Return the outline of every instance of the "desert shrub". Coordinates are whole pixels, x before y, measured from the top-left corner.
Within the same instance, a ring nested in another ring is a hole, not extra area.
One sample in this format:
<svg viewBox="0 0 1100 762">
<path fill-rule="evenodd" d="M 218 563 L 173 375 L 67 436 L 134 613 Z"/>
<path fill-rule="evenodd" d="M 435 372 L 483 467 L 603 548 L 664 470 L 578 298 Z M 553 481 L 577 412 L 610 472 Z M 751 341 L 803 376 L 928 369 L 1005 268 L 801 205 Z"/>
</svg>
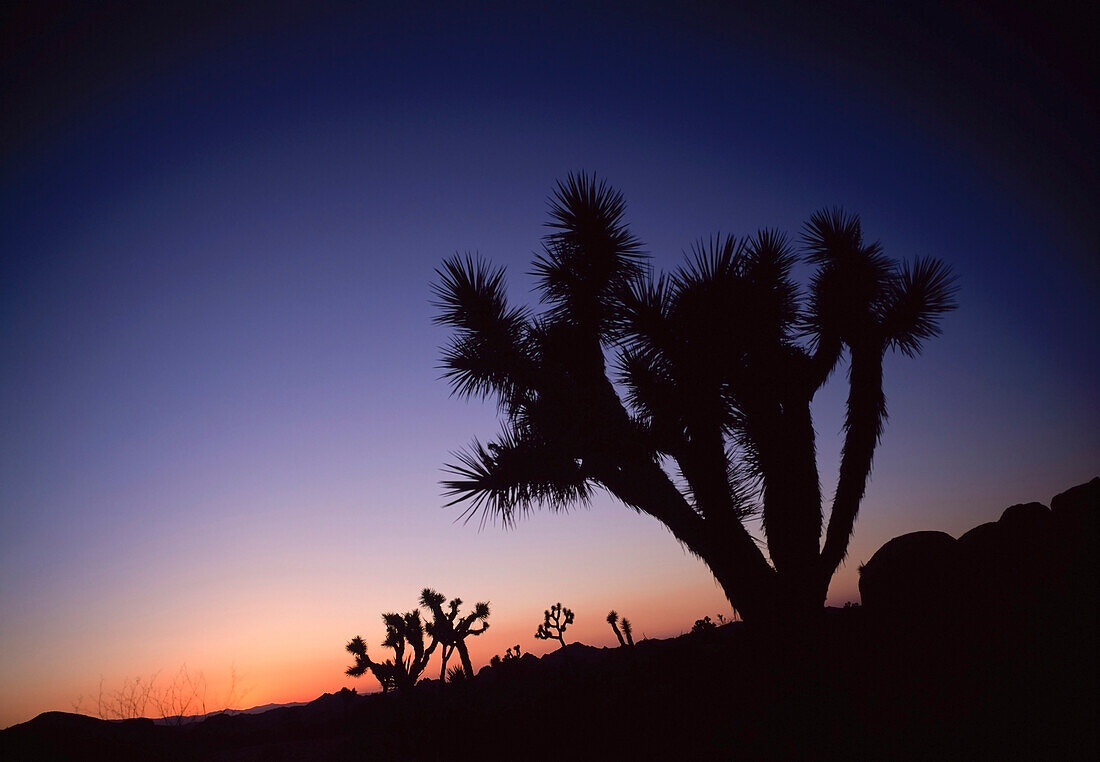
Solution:
<svg viewBox="0 0 1100 762">
<path fill-rule="evenodd" d="M 234 707 L 248 691 L 241 689 L 236 668 L 231 669 L 230 684 L 223 700 L 210 699 L 207 679 L 202 671 L 192 672 L 185 663 L 177 671 L 170 680 L 164 679 L 160 670 L 147 677 L 125 677 L 117 688 L 105 689 L 102 677 L 92 706 L 87 705 L 92 701 L 81 694 L 73 704 L 73 711 L 107 720 L 114 720 L 155 717 L 172 724 L 183 724 L 191 717 L 202 716 Z"/>
</svg>

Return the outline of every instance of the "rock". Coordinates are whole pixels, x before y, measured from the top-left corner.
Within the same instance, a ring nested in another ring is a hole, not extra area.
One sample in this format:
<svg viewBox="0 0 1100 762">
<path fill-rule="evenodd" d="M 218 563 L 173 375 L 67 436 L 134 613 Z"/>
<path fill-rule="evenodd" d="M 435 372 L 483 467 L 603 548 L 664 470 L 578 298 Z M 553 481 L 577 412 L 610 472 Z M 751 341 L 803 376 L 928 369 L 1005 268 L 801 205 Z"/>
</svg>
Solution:
<svg viewBox="0 0 1100 762">
<path fill-rule="evenodd" d="M 911 625 L 930 620 L 950 621 L 972 634 L 975 642 L 994 642 L 1012 638 L 1029 647 L 1039 647 L 1044 633 L 1064 638 L 1095 631 L 1097 602 L 1096 569 L 1098 546 L 1097 528 L 1100 517 L 1100 477 L 1053 497 L 1050 508 L 1038 502 L 1016 504 L 1005 508 L 998 521 L 980 524 L 954 540 L 942 532 L 917 532 L 897 537 L 884 544 L 860 570 L 859 590 L 868 615 Z"/>
<path fill-rule="evenodd" d="M 1062 607 L 1074 613 L 1074 619 L 1079 630 L 1095 637 L 1098 613 L 1097 579 L 1096 572 L 1100 559 L 1100 476 L 1086 483 L 1078 485 L 1051 498 L 1051 507 L 1055 534 L 1059 543 L 1059 552 L 1055 559 L 1060 577 L 1060 587 L 1056 592 Z"/>
<path fill-rule="evenodd" d="M 887 542 L 860 569 L 859 587 L 862 604 L 871 613 L 886 617 L 913 620 L 934 617 L 958 594 L 955 587 L 957 577 L 958 555 L 957 541 L 947 533 L 935 531 L 922 531 L 902 535 Z"/>
<path fill-rule="evenodd" d="M 1069 530 L 1084 534 L 1090 541 L 1095 543 L 1100 512 L 1100 476 L 1086 483 L 1078 485 L 1055 496 L 1051 501 L 1051 509 L 1056 522 Z"/>
<path fill-rule="evenodd" d="M 1051 517 L 1051 510 L 1046 506 L 1036 501 L 1024 504 L 1015 504 L 1005 509 L 998 521 L 1001 525 L 1031 529 L 1039 527 L 1044 527 Z"/>
</svg>

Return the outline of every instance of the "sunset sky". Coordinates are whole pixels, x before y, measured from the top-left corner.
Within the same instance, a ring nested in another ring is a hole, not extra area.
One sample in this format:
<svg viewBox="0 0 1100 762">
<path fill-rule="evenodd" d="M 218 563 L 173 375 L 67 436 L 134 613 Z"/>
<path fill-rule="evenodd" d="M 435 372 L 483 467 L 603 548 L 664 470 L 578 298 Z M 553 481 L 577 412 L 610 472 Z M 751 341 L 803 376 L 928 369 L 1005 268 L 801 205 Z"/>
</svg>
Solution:
<svg viewBox="0 0 1100 762">
<path fill-rule="evenodd" d="M 959 276 L 958 307 L 920 358 L 890 357 L 885 380 L 890 416 L 847 561 L 832 582 L 830 603 L 858 600 L 856 567 L 893 535 L 924 528 L 959 534 L 1016 502 L 1039 501 L 1100 474 L 1100 237 L 1098 233 L 1095 56 L 1088 32 L 1068 21 L 977 2 L 965 13 L 851 2 L 669 5 L 565 3 L 522 12 L 492 2 L 445 12 L 428 3 L 358 4 L 188 4 L 176 13 L 115 1 L 77 10 L 64 3 L 13 3 L 0 12 L 1 110 L 0 223 L 0 728 L 76 703 L 133 677 L 203 671 L 213 709 L 238 673 L 239 706 L 310 700 L 345 686 L 374 691 L 377 682 L 345 677 L 345 642 L 358 633 L 383 658 L 381 612 L 411 610 L 423 586 L 492 607 L 491 630 L 470 644 L 475 668 L 515 643 L 538 655 L 550 647 L 532 637 L 546 607 L 559 600 L 577 613 L 566 639 L 610 646 L 609 608 L 632 619 L 637 636 L 676 636 L 701 616 L 732 613 L 713 577 L 659 524 L 603 497 L 567 516 L 538 513 L 512 530 L 457 523 L 438 486 L 452 452 L 498 431 L 494 406 L 451 399 L 438 365 L 447 330 L 433 325 L 430 286 L 444 257 L 469 250 L 507 267 L 514 300 L 530 300 L 529 262 L 540 244 L 552 185 L 572 171 L 593 171 L 624 192 L 631 226 L 661 269 L 674 268 L 697 237 L 777 227 L 793 235 L 815 209 L 842 204 L 893 257 L 940 256 Z M 823 492 L 834 486 L 845 389 L 841 372 L 814 402 Z"/>
</svg>

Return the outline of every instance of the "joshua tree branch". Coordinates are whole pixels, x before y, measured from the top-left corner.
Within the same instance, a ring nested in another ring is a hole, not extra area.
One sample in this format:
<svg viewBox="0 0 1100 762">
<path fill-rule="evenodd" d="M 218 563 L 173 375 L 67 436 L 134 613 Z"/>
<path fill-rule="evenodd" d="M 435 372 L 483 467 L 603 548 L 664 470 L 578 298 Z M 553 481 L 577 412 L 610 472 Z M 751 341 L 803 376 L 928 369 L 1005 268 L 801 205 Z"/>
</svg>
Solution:
<svg viewBox="0 0 1100 762">
<path fill-rule="evenodd" d="M 846 430 L 838 481 L 821 557 L 822 569 L 826 584 L 845 556 L 858 511 L 872 466 L 874 451 L 880 437 L 886 416 L 886 402 L 882 387 L 883 346 L 881 342 L 870 342 L 866 345 L 852 347 L 849 374 L 849 393 L 845 426 Z"/>
</svg>

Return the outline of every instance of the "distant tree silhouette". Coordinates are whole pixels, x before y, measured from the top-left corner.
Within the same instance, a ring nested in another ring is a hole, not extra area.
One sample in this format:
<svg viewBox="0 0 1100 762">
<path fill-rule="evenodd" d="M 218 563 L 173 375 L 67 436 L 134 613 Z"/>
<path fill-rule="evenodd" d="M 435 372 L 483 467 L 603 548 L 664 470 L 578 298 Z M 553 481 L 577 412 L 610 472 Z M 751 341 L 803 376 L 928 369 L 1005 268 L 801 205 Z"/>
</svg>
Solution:
<svg viewBox="0 0 1100 762">
<path fill-rule="evenodd" d="M 611 610 L 607 616 L 606 620 L 611 626 L 615 635 L 619 642 L 620 646 L 625 646 L 626 644 L 623 635 L 618 626 L 619 615 L 615 610 Z"/>
<path fill-rule="evenodd" d="M 521 650 L 518 644 L 513 647 L 508 648 L 502 660 L 501 655 L 494 655 L 490 661 L 491 666 L 496 667 L 500 666 L 503 663 L 517 661 L 521 658 Z"/>
<path fill-rule="evenodd" d="M 565 644 L 563 636 L 565 630 L 574 620 L 574 612 L 568 608 L 563 609 L 562 604 L 559 602 L 544 612 L 544 623 L 539 625 L 534 637 L 545 640 L 556 639 L 563 648 Z"/>
<path fill-rule="evenodd" d="M 533 266 L 544 312 L 508 305 L 503 271 L 469 255 L 445 259 L 435 286 L 437 321 L 456 331 L 442 358 L 446 376 L 456 395 L 497 398 L 505 427 L 494 442 L 473 444 L 449 468 L 455 478 L 444 482 L 452 504 L 465 503 L 465 519 L 479 512 L 508 526 L 539 504 L 558 511 L 589 500 L 597 486 L 666 525 L 679 541 L 706 563 L 746 622 L 800 623 L 822 609 L 830 578 L 844 558 L 886 417 L 882 362 L 887 349 L 913 356 L 940 331 L 940 315 L 954 308 L 954 281 L 948 267 L 932 258 L 902 264 L 885 257 L 881 245 L 865 241 L 859 218 L 836 209 L 814 213 L 804 228 L 802 260 L 814 269 L 804 290 L 791 277 L 799 257 L 785 235 L 768 229 L 748 238 L 718 237 L 695 245 L 690 259 L 672 274 L 653 276 L 641 245 L 626 227 L 622 194 L 584 174 L 559 182 L 551 202 L 549 232 Z M 811 404 L 815 394 L 845 360 L 847 365 L 847 410 L 839 475 L 827 526 L 823 518 Z M 762 517 L 767 557 L 745 526 L 747 518 Z"/>
<path fill-rule="evenodd" d="M 699 634 L 711 632 L 715 630 L 717 626 L 708 615 L 701 619 L 696 620 L 692 628 L 691 632 L 695 634 Z"/>
<path fill-rule="evenodd" d="M 367 653 L 367 645 L 358 635 L 346 645 L 346 650 L 355 656 L 355 664 L 346 670 L 346 674 L 353 677 L 360 677 L 369 670 L 381 684 L 384 692 L 392 690 L 407 690 L 416 684 L 438 642 L 434 640 L 425 648 L 425 632 L 418 609 L 405 614 L 387 613 L 383 614 L 387 635 L 382 645 L 395 651 L 393 658 L 381 663 L 372 661 Z M 411 647 L 412 653 L 406 658 L 406 647 Z"/>
<path fill-rule="evenodd" d="M 607 621 L 611 626 L 621 646 L 634 645 L 632 634 L 632 628 L 628 619 L 622 617 L 621 622 L 622 629 L 619 628 L 620 621 L 618 613 L 612 609 L 607 616 Z"/>
<path fill-rule="evenodd" d="M 634 641 L 632 635 L 632 626 L 628 618 L 622 617 L 621 622 L 622 632 L 627 642 L 627 645 L 633 647 L 634 645 Z"/>
<path fill-rule="evenodd" d="M 458 618 L 458 610 L 462 603 L 458 597 L 450 601 L 446 613 L 443 608 L 444 596 L 429 588 L 424 588 L 419 602 L 431 612 L 433 619 L 426 624 L 426 633 L 442 645 L 441 681 L 447 674 L 447 663 L 454 650 L 458 650 L 463 669 L 470 678 L 474 676 L 473 668 L 465 642 L 466 637 L 480 635 L 488 629 L 489 604 L 485 602 L 476 603 L 473 611 L 462 618 Z M 483 622 L 481 627 L 473 627 L 475 622 Z"/>
</svg>

